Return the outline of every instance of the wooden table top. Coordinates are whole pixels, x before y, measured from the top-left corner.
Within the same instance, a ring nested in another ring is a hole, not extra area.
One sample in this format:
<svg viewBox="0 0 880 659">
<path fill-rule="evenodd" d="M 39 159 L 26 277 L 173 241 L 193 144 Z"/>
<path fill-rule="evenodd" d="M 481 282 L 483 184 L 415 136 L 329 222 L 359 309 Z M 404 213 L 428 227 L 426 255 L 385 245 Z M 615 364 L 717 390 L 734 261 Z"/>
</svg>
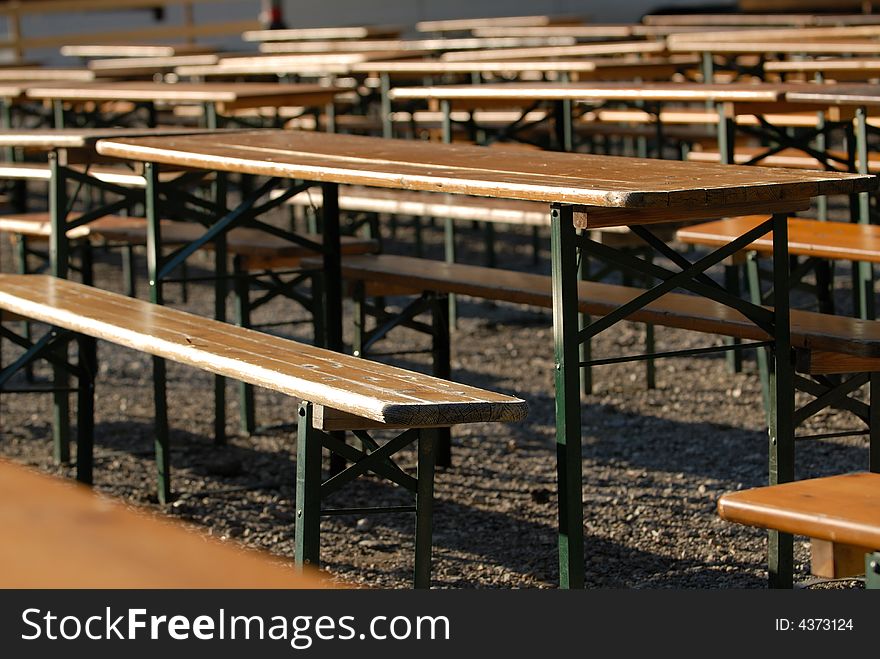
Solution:
<svg viewBox="0 0 880 659">
<path fill-rule="evenodd" d="M 447 144 L 294 131 L 266 130 L 213 135 L 101 140 L 96 147 L 100 155 L 226 171 L 391 188 L 436 191 L 494 197 L 622 208 L 706 208 L 725 204 L 784 200 L 873 189 L 878 183 L 873 176 L 710 164 L 552 152 L 528 153 L 513 149 Z"/>
<path fill-rule="evenodd" d="M 267 104 L 309 105 L 329 102 L 339 90 L 315 84 L 239 83 L 224 83 L 220 82 L 188 83 L 134 82 L 127 81 L 71 85 L 30 86 L 26 91 L 26 97 L 43 100 L 94 101 L 157 101 L 182 104 L 213 102 L 227 104 L 248 103 L 252 105 Z"/>
<path fill-rule="evenodd" d="M 18 129 L 0 130 L 0 147 L 17 147 L 40 150 L 93 148 L 99 139 L 113 138 L 194 134 L 214 132 L 207 129 L 169 127 L 171 128 L 75 128 L 24 130 Z M 221 132 L 233 132 L 225 130 Z"/>
<path fill-rule="evenodd" d="M 4 532 L 0 545 L 0 588 L 326 588 L 334 586 L 315 574 L 299 574 L 276 558 L 264 553 L 237 547 L 235 543 L 209 539 L 203 532 L 145 510 L 140 512 L 78 484 L 41 474 L 31 469 L 0 460 L 0 519 Z"/>
<path fill-rule="evenodd" d="M 551 37 L 568 36 L 580 39 L 625 38 L 633 36 L 633 24 L 587 24 L 585 25 L 559 25 L 537 26 L 496 26 L 476 28 L 471 31 L 474 36 L 479 37 Z"/>
<path fill-rule="evenodd" d="M 728 13 L 724 14 L 656 14 L 643 17 L 643 23 L 647 25 L 717 26 L 744 26 L 755 25 L 778 26 L 822 25 L 843 25 L 880 22 L 880 16 L 876 15 L 854 14 L 841 14 L 829 15 L 802 13 L 788 14 L 763 14 Z"/>
<path fill-rule="evenodd" d="M 497 61 L 504 60 L 537 59 L 559 59 L 575 57 L 584 57 L 612 55 L 643 54 L 658 54 L 667 52 L 665 43 L 657 41 L 618 41 L 611 42 L 579 44 L 568 46 L 555 46 L 524 48 L 511 48 L 473 51 L 456 51 L 444 53 L 440 58 L 449 61 L 457 61 L 468 60 L 472 61 L 489 60 Z"/>
<path fill-rule="evenodd" d="M 565 24 L 579 24 L 583 21 L 580 17 L 572 15 L 526 15 L 522 16 L 508 16 L 476 18 L 422 21 L 415 24 L 416 31 L 425 32 L 468 31 L 485 27 L 506 27 L 543 26 Z"/>
<path fill-rule="evenodd" d="M 864 40 L 852 40 L 823 42 L 819 41 L 789 42 L 769 42 L 757 40 L 748 42 L 722 41 L 695 41 L 674 41 L 666 44 L 670 52 L 710 52 L 718 54 L 762 54 L 766 53 L 789 54 L 862 54 L 867 55 L 880 54 L 880 41 Z"/>
<path fill-rule="evenodd" d="M 201 44 L 153 44 L 109 43 L 107 44 L 83 44 L 62 46 L 60 50 L 61 54 L 66 56 L 89 57 L 165 57 L 209 53 L 216 49 L 212 46 Z"/>
<path fill-rule="evenodd" d="M 473 85 L 445 85 L 418 87 L 399 87 L 391 90 L 391 97 L 397 99 L 480 100 L 505 100 L 527 102 L 538 100 L 571 100 L 576 101 L 603 100 L 723 102 L 738 102 L 773 103 L 784 99 L 786 89 L 799 89 L 805 85 L 763 84 L 737 83 L 733 84 L 713 84 L 674 82 L 654 82 L 650 83 L 632 82 L 548 82 L 526 83 L 511 82 Z"/>
<path fill-rule="evenodd" d="M 183 55 L 154 57 L 127 57 L 105 58 L 91 60 L 88 64 L 88 69 L 97 73 L 109 72 L 109 74 L 135 74 L 168 71 L 178 66 L 195 65 L 208 65 L 217 63 L 221 58 L 215 53 L 204 53 L 206 54 Z"/>
<path fill-rule="evenodd" d="M 92 81 L 102 77 L 111 77 L 113 73 L 96 72 L 87 68 L 60 67 L 56 68 L 36 67 L 24 67 L 20 68 L 0 68 L 0 82 L 15 82 L 25 85 L 35 82 L 46 81 Z"/>
<path fill-rule="evenodd" d="M 326 40 L 355 40 L 385 37 L 396 37 L 402 30 L 401 26 L 385 25 L 373 25 L 369 26 L 353 26 L 256 30 L 245 31 L 241 37 L 246 41 L 264 42 L 269 41 Z"/>
<path fill-rule="evenodd" d="M 880 25 L 861 25 L 859 26 L 775 28 L 751 29 L 745 30 L 707 31 L 700 33 L 687 33 L 673 34 L 668 37 L 668 43 L 695 41 L 709 42 L 716 41 L 749 42 L 762 41 L 774 44 L 774 49 L 777 42 L 828 41 L 840 41 L 859 40 L 867 38 L 874 39 L 880 36 Z"/>
<path fill-rule="evenodd" d="M 773 486 L 750 489 L 724 495 L 718 502 L 719 515 L 727 520 L 870 549 L 880 550 L 880 473 L 858 473 L 803 480 Z"/>
<path fill-rule="evenodd" d="M 520 47 L 535 47 L 572 45 L 578 42 L 575 38 L 568 36 L 550 36 L 548 37 L 511 37 L 479 38 L 475 37 L 422 39 L 412 40 L 360 40 L 355 42 L 333 41 L 271 42 L 260 45 L 260 52 L 283 53 L 315 53 L 397 51 L 429 55 L 437 52 Z"/>
<path fill-rule="evenodd" d="M 880 106 L 880 86 L 868 84 L 835 84 L 833 85 L 809 85 L 797 90 L 787 91 L 785 96 L 786 102 L 797 103 L 807 103 L 826 104 L 830 106 L 864 106 L 875 107 Z"/>
<path fill-rule="evenodd" d="M 871 73 L 880 72 L 880 58 L 820 58 L 818 59 L 792 60 L 769 62 L 764 63 L 765 72 L 787 73 L 791 72 L 810 73 L 826 73 L 830 75 L 838 73 L 860 72 Z"/>
<path fill-rule="evenodd" d="M 627 58 L 607 57 L 591 59 L 553 60 L 504 60 L 500 62 L 484 61 L 394 60 L 363 63 L 351 65 L 351 73 L 387 73 L 393 76 L 455 74 L 466 74 L 476 72 L 499 73 L 548 72 L 590 73 L 600 71 L 622 71 L 635 70 L 647 72 L 654 70 L 666 70 L 680 66 L 700 63 L 696 57 L 679 55 L 673 58 Z"/>
</svg>

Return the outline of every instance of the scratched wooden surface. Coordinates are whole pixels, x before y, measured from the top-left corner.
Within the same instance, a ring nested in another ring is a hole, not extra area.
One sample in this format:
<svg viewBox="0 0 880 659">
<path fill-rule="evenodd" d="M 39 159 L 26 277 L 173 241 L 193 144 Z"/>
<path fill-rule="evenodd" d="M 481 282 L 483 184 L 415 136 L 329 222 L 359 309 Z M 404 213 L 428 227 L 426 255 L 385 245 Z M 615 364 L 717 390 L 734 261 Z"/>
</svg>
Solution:
<svg viewBox="0 0 880 659">
<path fill-rule="evenodd" d="M 523 400 L 280 338 L 45 275 L 0 275 L 0 308 L 44 322 L 249 383 L 395 427 L 443 426 L 474 422 L 522 420 L 528 408 Z"/>
<path fill-rule="evenodd" d="M 0 522 L 5 530 L 0 545 L 0 588 L 338 588 L 314 573 L 299 574 L 268 554 L 236 547 L 234 543 L 216 541 L 205 537 L 195 529 L 136 510 L 98 494 L 81 485 L 38 473 L 28 468 L 0 460 Z"/>
</svg>

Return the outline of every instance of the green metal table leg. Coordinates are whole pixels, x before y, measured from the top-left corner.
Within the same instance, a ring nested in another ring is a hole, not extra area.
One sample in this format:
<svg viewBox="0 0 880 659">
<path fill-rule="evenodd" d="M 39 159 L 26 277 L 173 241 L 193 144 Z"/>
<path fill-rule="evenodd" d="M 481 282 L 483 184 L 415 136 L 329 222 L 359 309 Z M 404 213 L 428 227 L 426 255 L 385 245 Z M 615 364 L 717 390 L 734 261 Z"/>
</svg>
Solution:
<svg viewBox="0 0 880 659">
<path fill-rule="evenodd" d="M 67 278 L 69 269 L 70 247 L 66 232 L 68 203 L 65 168 L 59 164 L 57 155 L 54 151 L 49 154 L 50 173 L 49 206 L 51 226 L 50 249 L 50 267 L 53 277 Z M 65 463 L 70 460 L 70 404 L 68 390 L 70 377 L 62 367 L 53 366 L 53 385 L 56 390 L 53 394 L 53 451 L 56 462 Z M 68 361 L 68 348 L 65 344 L 58 348 L 57 354 L 64 363 Z"/>
<path fill-rule="evenodd" d="M 233 262 L 234 284 L 235 310 L 236 315 L 235 321 L 238 326 L 245 327 L 251 327 L 250 306 L 250 295 L 248 274 L 241 265 L 241 257 L 237 255 Z M 241 432 L 249 435 L 253 434 L 256 428 L 255 413 L 254 386 L 243 382 L 238 382 Z"/>
<path fill-rule="evenodd" d="M 774 336 L 774 356 L 770 375 L 771 421 L 769 431 L 769 483 L 773 485 L 794 480 L 795 449 L 794 444 L 794 365 L 790 331 L 788 228 L 786 214 L 778 213 L 773 215 L 773 228 Z M 793 537 L 789 534 L 771 530 L 769 540 L 768 562 L 770 586 L 776 588 L 791 588 L 793 580 Z"/>
<path fill-rule="evenodd" d="M 448 310 L 448 301 L 445 296 L 440 295 L 436 297 L 432 306 L 432 353 L 433 375 L 446 380 L 451 379 L 451 358 L 449 324 L 447 316 Z M 435 431 L 436 443 L 436 464 L 441 467 L 451 467 L 452 458 L 451 449 L 451 428 L 440 428 Z"/>
<path fill-rule="evenodd" d="M 856 271 L 855 292 L 857 301 L 859 317 L 863 319 L 875 319 L 875 301 L 873 277 L 873 265 L 868 262 L 857 262 L 852 265 Z M 867 115 L 864 107 L 856 108 L 855 125 L 855 137 L 857 156 L 857 171 L 861 174 L 868 174 L 868 152 Z M 858 194 L 858 224 L 866 224 L 870 223 L 870 193 L 864 192 Z"/>
<path fill-rule="evenodd" d="M 591 395 L 593 392 L 593 366 L 585 365 L 579 368 L 580 386 L 581 392 L 585 395 Z M 591 264 L 588 255 L 582 252 L 578 272 L 578 277 L 580 281 L 589 281 Z M 579 357 L 581 363 L 589 362 L 592 358 L 592 342 L 589 338 L 579 343 Z M 583 313 L 578 313 L 578 329 L 581 330 L 588 326 L 591 322 L 589 314 Z"/>
<path fill-rule="evenodd" d="M 215 260 L 215 276 L 214 285 L 215 291 L 214 310 L 215 320 L 226 321 L 226 303 L 228 294 L 227 271 L 227 262 L 228 258 L 226 232 L 218 235 L 214 242 Z M 214 379 L 214 441 L 215 445 L 225 445 L 226 441 L 226 378 L 215 374 Z M 225 212 L 227 197 L 227 176 L 223 173 L 217 171 L 214 186 L 214 196 L 218 217 Z"/>
<path fill-rule="evenodd" d="M 736 127 L 735 120 L 728 115 L 724 104 L 719 104 L 717 108 L 718 116 L 718 139 L 720 155 L 722 164 L 733 164 L 735 160 L 735 147 Z M 724 267 L 724 279 L 727 290 L 736 295 L 740 295 L 740 278 L 739 267 L 731 264 Z M 742 369 L 742 353 L 739 349 L 727 352 L 726 360 L 729 371 L 733 373 L 739 373 Z M 725 345 L 737 345 L 742 342 L 738 338 L 725 337 L 723 341 Z M 708 54 L 710 63 L 711 65 L 711 54 Z"/>
<path fill-rule="evenodd" d="M 455 263 L 455 232 L 454 221 L 450 218 L 445 218 L 443 223 L 444 225 L 444 237 L 445 259 L 447 263 Z M 442 124 L 442 139 L 444 143 L 452 143 L 451 105 L 447 99 L 440 102 L 443 117 Z M 450 330 L 453 331 L 457 328 L 457 305 L 455 295 L 448 295 L 449 309 L 449 318 Z"/>
<path fill-rule="evenodd" d="M 761 385 L 763 407 L 768 425 L 770 422 L 771 414 L 770 403 L 768 349 L 761 348 L 756 351 L 756 357 Z M 763 303 L 762 296 L 758 254 L 754 252 L 747 253 L 746 268 L 748 284 L 751 302 L 757 306 Z"/>
<path fill-rule="evenodd" d="M 553 204 L 551 208 L 551 254 L 554 334 L 556 429 L 559 520 L 559 542 L 560 586 L 564 588 L 582 588 L 584 584 L 584 558 L 581 437 L 580 413 L 577 286 L 578 276 L 576 235 L 571 207 Z"/>
<path fill-rule="evenodd" d="M 434 467 L 437 431 L 430 429 L 425 429 L 420 431 L 418 442 L 418 453 L 416 509 L 414 587 L 420 589 L 430 589 L 432 553 L 432 522 L 434 479 Z"/>
<path fill-rule="evenodd" d="M 312 420 L 313 408 L 310 403 L 304 402 L 299 405 L 298 419 L 296 474 L 295 562 L 296 566 L 301 569 L 308 564 L 314 567 L 319 566 L 320 546 L 320 520 L 321 456 L 322 448 L 320 436 L 313 432 Z"/>
<path fill-rule="evenodd" d="M 157 494 L 160 505 L 168 503 L 171 498 L 170 467 L 170 438 L 167 409 L 167 381 L 165 360 L 158 357 L 152 357 L 153 374 L 154 420 L 154 441 L 157 472 Z M 150 290 L 150 301 L 157 304 L 163 304 L 163 285 L 159 275 L 162 256 L 162 246 L 159 201 L 159 166 L 153 163 L 145 163 L 144 177 L 146 181 L 145 196 L 145 211 L 147 222 L 147 257 L 148 279 Z"/>
</svg>

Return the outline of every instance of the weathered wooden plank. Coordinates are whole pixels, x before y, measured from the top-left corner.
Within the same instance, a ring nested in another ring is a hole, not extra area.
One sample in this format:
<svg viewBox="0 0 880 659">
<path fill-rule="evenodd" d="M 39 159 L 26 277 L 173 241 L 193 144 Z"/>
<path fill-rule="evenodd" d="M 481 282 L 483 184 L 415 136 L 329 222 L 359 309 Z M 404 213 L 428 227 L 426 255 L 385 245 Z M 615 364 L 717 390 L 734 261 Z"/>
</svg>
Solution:
<svg viewBox="0 0 880 659">
<path fill-rule="evenodd" d="M 11 541 L 0 543 L 0 560 L 5 568 L 0 573 L 0 588 L 328 588 L 335 587 L 315 573 L 302 574 L 268 554 L 238 547 L 233 543 L 221 543 L 206 537 L 200 532 L 145 511 L 139 512 L 72 482 L 55 478 L 0 460 L 0 524 Z"/>
<path fill-rule="evenodd" d="M 522 400 L 302 344 L 56 278 L 39 275 L 0 275 L 0 307 L 30 318 L 286 394 L 394 426 L 451 425 L 471 422 L 520 420 L 526 415 L 526 404 Z"/>
<path fill-rule="evenodd" d="M 880 549 L 880 523 L 877 512 L 880 501 L 880 474 L 868 473 L 856 473 L 804 480 L 726 494 L 719 499 L 718 508 L 721 517 L 730 521 L 851 545 Z"/>
<path fill-rule="evenodd" d="M 191 136 L 99 141 L 97 149 L 102 155 L 219 170 L 384 187 L 599 206 L 648 208 L 665 207 L 738 205 L 764 201 L 780 202 L 791 201 L 799 207 L 800 201 L 817 195 L 855 192 L 875 188 L 878 182 L 871 176 L 749 167 L 700 165 L 684 162 L 565 153 L 542 152 L 539 159 L 520 150 L 452 144 L 432 144 L 429 148 L 418 142 L 343 135 L 330 135 L 296 131 L 274 131 L 268 130 L 201 137 Z"/>
</svg>

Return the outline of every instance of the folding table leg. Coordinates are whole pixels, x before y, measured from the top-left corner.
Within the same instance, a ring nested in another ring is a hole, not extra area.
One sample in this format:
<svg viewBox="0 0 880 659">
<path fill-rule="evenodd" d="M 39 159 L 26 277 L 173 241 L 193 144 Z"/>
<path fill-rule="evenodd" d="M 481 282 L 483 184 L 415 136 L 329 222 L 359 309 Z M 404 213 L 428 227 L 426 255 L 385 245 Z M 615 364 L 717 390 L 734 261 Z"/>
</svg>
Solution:
<svg viewBox="0 0 880 659">
<path fill-rule="evenodd" d="M 794 364 L 790 328 L 788 229 L 786 214 L 776 213 L 773 217 L 773 245 L 774 317 L 774 345 L 770 376 L 770 406 L 771 414 L 769 432 L 769 483 L 773 485 L 794 480 L 795 449 L 794 444 Z M 768 552 L 769 585 L 776 588 L 791 588 L 793 580 L 793 538 L 791 534 L 770 530 Z"/>
<path fill-rule="evenodd" d="M 234 288 L 235 306 L 235 324 L 241 327 L 251 327 L 250 306 L 250 288 L 247 273 L 242 266 L 240 256 L 235 256 L 233 263 Z M 255 411 L 254 386 L 243 382 L 238 382 L 240 414 L 240 431 L 249 435 L 253 434 L 256 428 Z"/>
<path fill-rule="evenodd" d="M 67 279 L 69 263 L 69 244 L 66 231 L 68 202 L 64 167 L 59 164 L 57 155 L 54 151 L 49 154 L 50 173 L 49 200 L 50 217 L 52 226 L 50 241 L 50 265 L 53 276 Z M 53 396 L 53 440 L 55 461 L 66 464 L 70 458 L 70 407 L 68 391 L 69 379 L 67 373 L 56 365 L 53 369 L 53 385 L 56 390 Z M 67 362 L 68 351 L 67 343 L 59 348 L 58 356 Z"/>
<path fill-rule="evenodd" d="M 571 206 L 552 204 L 551 209 L 551 253 L 555 366 L 557 469 L 559 505 L 559 542 L 560 586 L 564 588 L 582 588 L 584 584 L 584 557 L 580 404 L 579 378 L 578 315 L 578 299 L 577 288 L 578 276 L 576 235 Z"/>
<path fill-rule="evenodd" d="M 430 588 L 432 553 L 432 522 L 434 487 L 434 469 L 438 430 L 433 429 L 421 430 L 418 441 L 418 463 L 416 505 L 415 552 L 414 583 L 414 588 Z"/>
</svg>

